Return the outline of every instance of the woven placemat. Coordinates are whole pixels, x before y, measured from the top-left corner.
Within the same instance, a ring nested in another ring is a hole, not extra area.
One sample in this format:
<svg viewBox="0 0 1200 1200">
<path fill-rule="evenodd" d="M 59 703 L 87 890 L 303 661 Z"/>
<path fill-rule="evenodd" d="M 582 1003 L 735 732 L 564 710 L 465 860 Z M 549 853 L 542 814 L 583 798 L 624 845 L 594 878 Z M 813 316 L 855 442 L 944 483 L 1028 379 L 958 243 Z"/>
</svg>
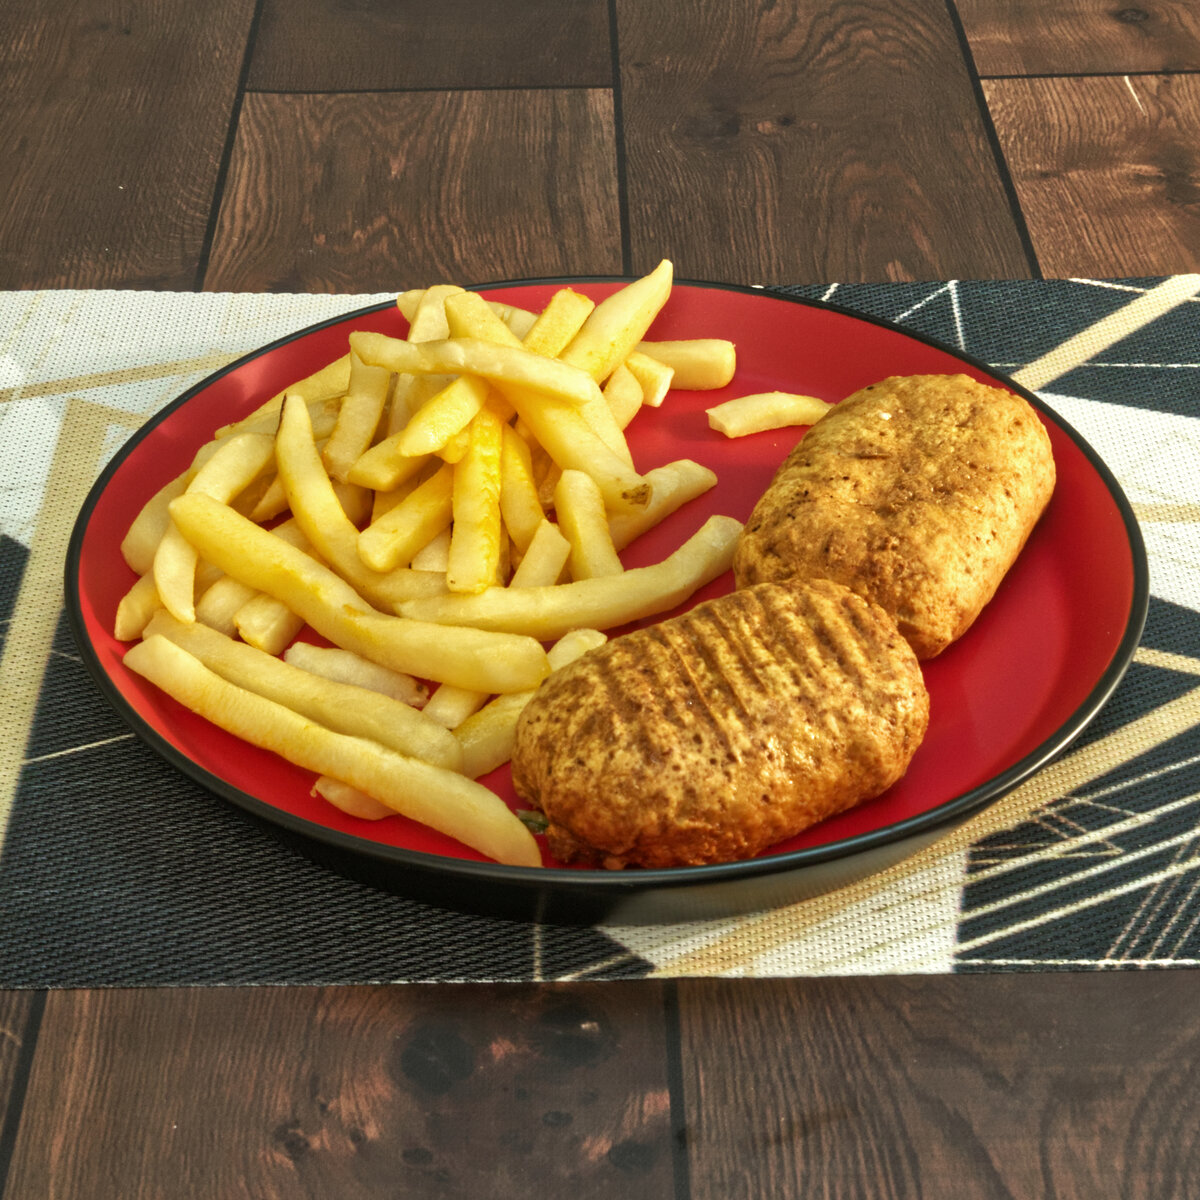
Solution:
<svg viewBox="0 0 1200 1200">
<path fill-rule="evenodd" d="M 615 978 L 651 975 L 796 975 L 1195 966 L 1200 956 L 1200 518 L 1200 302 L 1185 297 L 1200 281 L 1180 278 L 852 285 L 779 289 L 900 322 L 1020 376 L 1101 453 L 1134 505 L 1150 555 L 1152 599 L 1143 643 L 1116 694 L 1067 755 L 963 828 L 896 868 L 832 895 L 737 920 L 654 927 L 567 928 L 465 916 L 375 891 L 317 865 L 164 763 L 131 735 L 88 678 L 62 618 L 61 577 L 66 541 L 80 503 L 103 465 L 145 418 L 224 362 L 295 329 L 387 296 L 266 296 L 82 292 L 0 293 L 5 338 L 0 353 L 0 630 L 4 638 L 0 693 L 0 987 L 35 987 Z"/>
</svg>

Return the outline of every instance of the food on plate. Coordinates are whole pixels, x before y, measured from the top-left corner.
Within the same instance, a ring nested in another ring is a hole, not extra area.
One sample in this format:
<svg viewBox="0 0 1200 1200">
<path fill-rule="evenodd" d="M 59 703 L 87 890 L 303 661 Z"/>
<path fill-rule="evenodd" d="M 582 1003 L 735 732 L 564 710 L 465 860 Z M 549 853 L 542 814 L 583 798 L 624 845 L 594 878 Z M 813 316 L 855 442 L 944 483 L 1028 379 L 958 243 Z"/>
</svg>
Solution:
<svg viewBox="0 0 1200 1200">
<path fill-rule="evenodd" d="M 550 676 L 524 708 L 517 725 L 511 772 L 517 793 L 545 814 L 550 851 L 560 860 L 660 868 L 746 859 L 832 815 L 880 794 L 904 773 L 928 726 L 928 698 L 916 657 L 883 610 L 838 583 L 821 580 L 790 586 L 768 583 L 730 593 L 663 622 L 614 639 Z"/>
<path fill-rule="evenodd" d="M 749 518 L 735 554 L 734 568 L 739 587 L 771 581 L 800 585 L 811 579 L 835 579 L 888 611 L 921 660 L 934 657 L 964 633 L 980 613 L 1019 554 L 1054 491 L 1055 469 L 1048 436 L 1034 409 L 1020 396 L 960 374 L 887 378 L 844 399 L 804 436 L 782 465 Z"/>
<path fill-rule="evenodd" d="M 732 438 L 792 426 L 811 425 L 822 419 L 833 406 L 817 397 L 776 391 L 737 397 L 707 410 L 710 427 Z"/>
</svg>

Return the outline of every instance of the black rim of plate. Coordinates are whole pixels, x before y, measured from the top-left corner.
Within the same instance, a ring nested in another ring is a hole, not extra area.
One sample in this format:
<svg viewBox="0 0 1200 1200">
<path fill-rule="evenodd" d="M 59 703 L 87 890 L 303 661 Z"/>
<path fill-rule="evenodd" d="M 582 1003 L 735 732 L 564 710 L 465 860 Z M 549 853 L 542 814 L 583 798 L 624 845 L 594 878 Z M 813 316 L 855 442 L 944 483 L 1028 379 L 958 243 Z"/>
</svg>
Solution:
<svg viewBox="0 0 1200 1200">
<path fill-rule="evenodd" d="M 834 312 L 863 323 L 886 329 L 941 351 L 983 373 L 1025 398 L 1075 443 L 1099 477 L 1120 511 L 1132 559 L 1133 589 L 1125 630 L 1110 662 L 1077 710 L 1032 751 L 991 779 L 924 812 L 881 828 L 820 846 L 729 863 L 662 869 L 637 868 L 618 872 L 547 867 L 527 868 L 452 858 L 368 841 L 297 817 L 231 785 L 190 758 L 157 732 L 129 705 L 100 662 L 85 628 L 79 586 L 82 545 L 92 511 L 112 478 L 138 444 L 168 418 L 219 379 L 263 355 L 320 330 L 392 307 L 394 300 L 364 306 L 300 329 L 242 356 L 185 391 L 136 431 L 106 467 L 84 501 L 72 532 L 65 563 L 65 595 L 68 620 L 87 669 L 106 698 L 140 738 L 171 764 L 201 785 L 269 823 L 342 852 L 395 867 L 431 871 L 443 877 L 530 890 L 553 889 L 582 896 L 618 898 L 642 892 L 739 881 L 790 873 L 858 855 L 960 823 L 969 815 L 1003 797 L 1061 753 L 1099 712 L 1125 674 L 1141 636 L 1149 605 L 1149 573 L 1144 543 L 1133 510 L 1111 471 L 1085 439 L 1033 393 L 983 361 L 931 337 L 841 305 L 787 294 L 767 288 L 678 278 L 676 286 L 755 295 L 779 302 Z M 474 285 L 474 291 L 536 286 L 628 282 L 633 276 L 596 275 L 505 280 Z"/>
</svg>

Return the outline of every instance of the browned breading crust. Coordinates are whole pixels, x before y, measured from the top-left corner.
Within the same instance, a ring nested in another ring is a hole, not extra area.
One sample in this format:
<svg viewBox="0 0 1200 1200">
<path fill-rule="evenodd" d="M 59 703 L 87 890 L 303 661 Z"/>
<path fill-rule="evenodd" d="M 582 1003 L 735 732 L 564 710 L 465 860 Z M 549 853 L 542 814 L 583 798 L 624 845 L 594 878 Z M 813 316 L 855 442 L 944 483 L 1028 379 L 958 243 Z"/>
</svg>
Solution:
<svg viewBox="0 0 1200 1200">
<path fill-rule="evenodd" d="M 740 586 L 769 581 L 833 578 L 881 605 L 893 618 L 920 658 L 932 658 L 966 631 L 992 596 L 1023 546 L 1054 491 L 1055 471 L 1049 439 L 1033 408 L 1021 397 L 962 375 L 892 377 L 849 396 L 812 428 L 783 464 L 748 521 L 735 556 L 734 571 Z"/>
<path fill-rule="evenodd" d="M 767 584 L 723 596 L 654 626 L 615 639 L 548 678 L 520 716 L 511 771 L 518 794 L 547 814 L 550 849 L 559 859 L 661 868 L 745 859 L 823 819 L 883 792 L 904 773 L 928 726 L 928 698 L 917 660 L 886 614 L 839 584 L 821 580 L 798 588 Z"/>
</svg>

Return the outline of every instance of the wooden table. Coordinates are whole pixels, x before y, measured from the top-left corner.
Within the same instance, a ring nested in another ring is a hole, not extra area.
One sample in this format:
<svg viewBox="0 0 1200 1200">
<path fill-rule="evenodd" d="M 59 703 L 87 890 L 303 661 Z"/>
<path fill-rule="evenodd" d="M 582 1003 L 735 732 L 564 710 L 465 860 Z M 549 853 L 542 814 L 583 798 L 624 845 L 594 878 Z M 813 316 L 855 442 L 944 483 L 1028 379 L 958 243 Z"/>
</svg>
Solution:
<svg viewBox="0 0 1200 1200">
<path fill-rule="evenodd" d="M 668 255 L 680 276 L 743 283 L 1168 274 L 1200 270 L 1200 15 L 1189 0 L 1123 8 L 1093 0 L 827 0 L 779 5 L 712 0 L 422 0 L 335 5 L 327 0 L 216 0 L 203 4 L 8 1 L 0 13 L 0 141 L 9 197 L 0 216 L 0 287 L 363 292 L 456 280 L 643 271 Z M 571 1196 L 1180 1196 L 1197 1193 L 1200 1035 L 1194 972 L 336 988 L 0 992 L 0 1197 L 567 1195 Z"/>
</svg>

